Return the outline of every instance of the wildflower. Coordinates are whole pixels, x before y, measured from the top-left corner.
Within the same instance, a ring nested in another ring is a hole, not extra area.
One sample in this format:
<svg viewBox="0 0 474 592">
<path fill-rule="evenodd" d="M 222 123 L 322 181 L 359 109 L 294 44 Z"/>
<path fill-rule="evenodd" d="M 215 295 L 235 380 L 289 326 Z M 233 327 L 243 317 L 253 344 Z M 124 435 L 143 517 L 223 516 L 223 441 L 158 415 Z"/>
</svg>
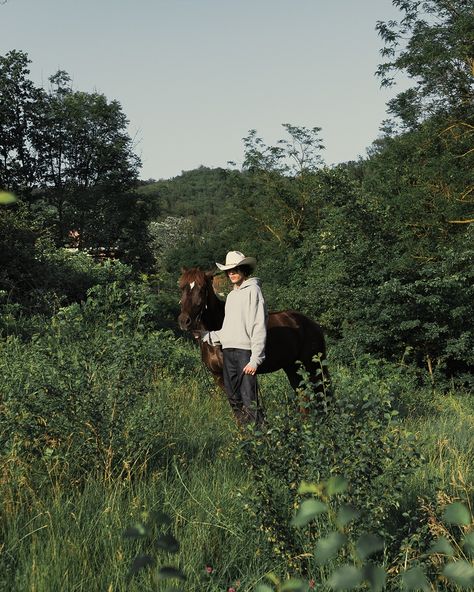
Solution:
<svg viewBox="0 0 474 592">
<path fill-rule="evenodd" d="M 310 589 L 314 589 L 315 587 L 315 581 L 314 579 L 310 579 L 309 582 L 309 587 Z"/>
<path fill-rule="evenodd" d="M 236 592 L 236 589 L 235 588 L 231 586 L 231 587 L 228 588 L 227 592 Z"/>
<path fill-rule="evenodd" d="M 212 566 L 208 565 L 206 565 L 205 568 L 206 573 L 210 575 L 211 574 L 212 574 L 214 570 Z"/>
</svg>

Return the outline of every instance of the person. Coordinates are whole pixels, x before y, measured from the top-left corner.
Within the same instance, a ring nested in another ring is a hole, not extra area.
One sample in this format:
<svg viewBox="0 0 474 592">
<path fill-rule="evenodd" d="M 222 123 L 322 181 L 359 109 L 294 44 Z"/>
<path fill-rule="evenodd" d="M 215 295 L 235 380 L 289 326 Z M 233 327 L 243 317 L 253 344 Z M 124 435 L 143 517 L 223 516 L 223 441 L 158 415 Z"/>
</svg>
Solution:
<svg viewBox="0 0 474 592">
<path fill-rule="evenodd" d="M 233 287 L 226 300 L 224 321 L 221 330 L 205 332 L 203 339 L 212 345 L 221 344 L 223 353 L 223 374 L 225 390 L 237 421 L 241 424 L 253 423 L 260 424 L 263 419 L 263 413 L 259 405 L 256 374 L 265 357 L 267 310 L 258 277 L 250 277 L 256 266 L 256 258 L 248 257 L 238 251 L 228 251 L 224 264 L 216 263 L 217 267 L 225 272 Z"/>
</svg>

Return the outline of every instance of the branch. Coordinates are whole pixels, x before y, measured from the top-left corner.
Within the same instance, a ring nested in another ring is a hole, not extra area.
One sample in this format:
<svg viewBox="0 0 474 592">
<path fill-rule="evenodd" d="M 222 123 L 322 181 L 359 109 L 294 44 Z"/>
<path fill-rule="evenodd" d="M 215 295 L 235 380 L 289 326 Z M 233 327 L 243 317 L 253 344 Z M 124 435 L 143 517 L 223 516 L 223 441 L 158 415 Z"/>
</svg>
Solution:
<svg viewBox="0 0 474 592">
<path fill-rule="evenodd" d="M 456 158 L 462 158 L 468 155 L 473 152 L 474 152 L 474 148 L 473 148 L 471 149 L 470 149 L 466 152 L 462 154 L 456 156 Z"/>
<path fill-rule="evenodd" d="M 262 220 L 255 216 L 251 214 L 250 214 L 247 209 L 247 213 L 250 217 L 261 225 L 277 239 L 279 243 L 282 243 L 282 240 L 275 230 L 274 230 L 267 224 Z"/>
<path fill-rule="evenodd" d="M 456 201 L 463 203 L 465 202 L 470 203 L 471 203 L 470 201 L 465 199 L 471 193 L 474 191 L 474 186 L 472 186 L 463 193 Z"/>
</svg>

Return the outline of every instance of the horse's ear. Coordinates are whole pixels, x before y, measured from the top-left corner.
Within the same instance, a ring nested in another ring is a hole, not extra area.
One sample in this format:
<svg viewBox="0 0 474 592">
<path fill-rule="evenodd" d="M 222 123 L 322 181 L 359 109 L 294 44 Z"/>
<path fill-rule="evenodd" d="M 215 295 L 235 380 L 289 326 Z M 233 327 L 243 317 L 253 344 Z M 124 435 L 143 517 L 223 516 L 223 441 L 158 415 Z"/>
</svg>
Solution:
<svg viewBox="0 0 474 592">
<path fill-rule="evenodd" d="M 213 271 L 209 271 L 205 272 L 206 277 L 212 279 L 214 278 L 215 274 L 215 272 Z"/>
<path fill-rule="evenodd" d="M 188 271 L 188 268 L 187 268 L 183 266 L 181 268 L 181 274 L 183 274 Z"/>
</svg>

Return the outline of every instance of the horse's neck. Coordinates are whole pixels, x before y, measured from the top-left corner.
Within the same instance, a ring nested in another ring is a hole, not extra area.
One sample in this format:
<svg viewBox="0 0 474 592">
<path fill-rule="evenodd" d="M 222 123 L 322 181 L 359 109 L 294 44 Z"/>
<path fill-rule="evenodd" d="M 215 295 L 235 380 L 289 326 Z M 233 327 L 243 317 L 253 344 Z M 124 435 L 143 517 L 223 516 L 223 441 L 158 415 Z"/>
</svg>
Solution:
<svg viewBox="0 0 474 592">
<path fill-rule="evenodd" d="M 207 301 L 205 310 L 202 317 L 202 322 L 206 330 L 218 330 L 223 326 L 225 303 L 218 298 L 215 293 L 211 282 L 209 282 L 207 292 Z"/>
</svg>

